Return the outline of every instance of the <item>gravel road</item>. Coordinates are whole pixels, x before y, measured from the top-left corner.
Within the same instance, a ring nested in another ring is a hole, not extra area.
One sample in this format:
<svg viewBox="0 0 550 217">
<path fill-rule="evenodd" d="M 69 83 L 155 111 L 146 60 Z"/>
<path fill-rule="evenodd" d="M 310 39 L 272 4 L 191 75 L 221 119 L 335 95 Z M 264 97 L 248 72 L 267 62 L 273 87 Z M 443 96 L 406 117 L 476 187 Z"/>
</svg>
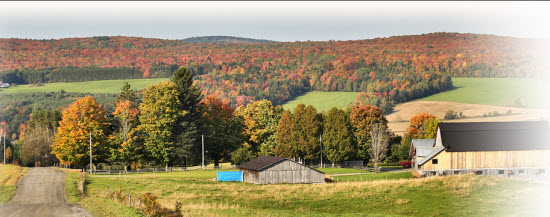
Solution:
<svg viewBox="0 0 550 217">
<path fill-rule="evenodd" d="M 55 168 L 32 168 L 20 181 L 15 196 L 6 204 L 0 205 L 0 217 L 74 217 L 91 217 L 90 214 L 75 204 L 67 204 L 65 198 L 65 174 L 61 171 Z"/>
</svg>

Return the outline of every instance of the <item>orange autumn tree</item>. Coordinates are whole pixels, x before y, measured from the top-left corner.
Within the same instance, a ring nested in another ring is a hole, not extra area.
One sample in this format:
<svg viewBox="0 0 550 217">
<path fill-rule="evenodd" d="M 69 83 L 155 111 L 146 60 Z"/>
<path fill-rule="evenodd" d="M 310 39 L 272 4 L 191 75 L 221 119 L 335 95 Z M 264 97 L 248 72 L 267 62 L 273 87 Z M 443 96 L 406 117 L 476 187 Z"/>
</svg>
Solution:
<svg viewBox="0 0 550 217">
<path fill-rule="evenodd" d="M 220 99 L 213 95 L 209 95 L 199 103 L 199 107 L 202 114 L 201 116 L 203 120 L 203 132 L 205 135 L 205 147 L 207 147 L 208 152 L 206 153 L 208 157 L 214 161 L 215 166 L 218 166 L 221 159 L 228 159 L 230 154 L 242 140 L 240 135 L 242 127 L 238 121 L 234 120 L 234 110 L 230 105 L 228 100 L 224 99 Z"/>
<path fill-rule="evenodd" d="M 354 133 L 356 138 L 358 150 L 357 152 L 358 156 L 367 159 L 370 157 L 369 152 L 371 145 L 371 140 L 370 135 L 371 129 L 374 124 L 381 123 L 386 129 L 388 122 L 386 118 L 385 118 L 381 109 L 375 106 L 365 105 L 356 105 L 350 108 L 349 115 L 350 121 L 354 129 Z"/>
<path fill-rule="evenodd" d="M 431 121 L 435 119 L 436 119 L 434 115 L 425 113 L 421 113 L 411 117 L 409 126 L 406 133 L 411 136 L 412 139 L 415 139 L 423 137 L 424 131 L 424 126 L 427 121 Z"/>
<path fill-rule="evenodd" d="M 409 152 L 412 139 L 434 139 L 439 121 L 434 115 L 425 113 L 421 113 L 411 117 L 409 126 L 405 134 L 402 138 L 401 143 L 399 146 L 392 147 L 392 151 L 393 155 L 397 156 L 399 160 L 410 160 Z"/>
<path fill-rule="evenodd" d="M 96 102 L 94 98 L 90 96 L 86 96 L 77 100 L 62 112 L 62 120 L 60 121 L 52 148 L 52 154 L 55 154 L 62 164 L 76 164 L 84 169 L 89 160 L 89 137 L 91 132 L 92 138 L 92 152 L 94 161 L 103 160 L 108 150 L 108 146 L 104 144 L 106 138 L 105 134 L 107 122 L 103 108 Z"/>
</svg>

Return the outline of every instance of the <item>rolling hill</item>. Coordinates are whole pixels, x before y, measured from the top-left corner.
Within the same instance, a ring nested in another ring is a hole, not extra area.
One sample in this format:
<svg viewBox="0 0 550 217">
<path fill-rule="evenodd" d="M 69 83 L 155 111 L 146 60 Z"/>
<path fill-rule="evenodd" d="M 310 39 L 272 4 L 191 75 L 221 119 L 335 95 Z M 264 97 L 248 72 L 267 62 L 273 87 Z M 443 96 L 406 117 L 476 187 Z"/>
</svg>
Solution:
<svg viewBox="0 0 550 217">
<path fill-rule="evenodd" d="M 183 40 L 183 41 L 191 43 L 235 43 L 240 44 L 238 43 L 245 44 L 268 43 L 273 43 L 277 41 L 275 41 L 262 39 L 256 39 L 239 37 L 227 36 L 203 36 L 199 37 L 192 37 L 184 39 Z"/>
</svg>

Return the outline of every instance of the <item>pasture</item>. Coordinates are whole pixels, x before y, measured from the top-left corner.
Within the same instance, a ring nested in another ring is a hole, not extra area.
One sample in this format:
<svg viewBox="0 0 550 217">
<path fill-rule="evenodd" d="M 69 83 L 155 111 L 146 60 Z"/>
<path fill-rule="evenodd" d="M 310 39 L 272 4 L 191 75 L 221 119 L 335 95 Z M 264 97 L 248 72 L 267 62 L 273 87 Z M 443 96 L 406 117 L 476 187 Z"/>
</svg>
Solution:
<svg viewBox="0 0 550 217">
<path fill-rule="evenodd" d="M 87 196 L 77 201 L 96 216 L 142 216 L 135 208 L 131 208 L 105 197 L 108 188 L 112 191 L 121 190 L 124 196 L 131 192 L 133 198 L 148 192 L 158 197 L 161 204 L 166 207 L 173 208 L 176 201 L 182 202 L 183 216 L 491 216 L 514 215 L 517 211 L 521 215 L 533 214 L 527 209 L 520 209 L 521 202 L 530 196 L 524 188 L 541 188 L 541 186 L 518 181 L 476 176 L 437 177 L 414 179 L 409 176 L 391 180 L 379 177 L 379 180 L 339 182 L 320 184 L 301 184 L 257 185 L 246 183 L 214 181 L 216 170 L 148 173 L 121 175 L 92 175 L 87 178 L 86 192 Z M 326 173 L 338 174 L 342 172 L 355 173 L 355 171 L 327 168 Z M 390 173 L 369 174 L 367 171 L 363 176 L 383 176 Z M 76 175 L 70 175 L 68 179 L 76 178 Z"/>
<path fill-rule="evenodd" d="M 159 78 L 157 79 L 140 79 L 118 80 L 105 80 L 95 81 L 79 82 L 57 83 L 46 83 L 42 86 L 34 86 L 33 84 L 13 86 L 5 89 L 1 89 L 0 94 L 22 93 L 41 92 L 59 92 L 61 89 L 67 92 L 86 93 L 119 93 L 121 88 L 126 81 L 130 84 L 133 89 L 140 90 L 145 88 L 149 85 L 158 83 L 159 82 L 169 80 L 169 78 Z"/>
<path fill-rule="evenodd" d="M 24 176 L 27 172 L 28 168 L 16 166 L 17 165 L 4 164 L 0 164 L 0 204 L 6 203 L 10 198 L 14 195 L 17 188 L 17 183 L 20 177 Z"/>
<path fill-rule="evenodd" d="M 513 105 L 515 99 L 519 99 L 522 105 L 533 108 L 537 108 L 542 107 L 545 100 L 544 95 L 548 96 L 548 89 L 545 84 L 541 81 L 533 79 L 517 78 L 452 78 L 454 89 L 436 94 L 418 100 L 421 101 L 443 101 L 463 103 L 474 104 L 480 104 L 502 106 L 506 106 Z"/>
<path fill-rule="evenodd" d="M 327 112 L 329 110 L 333 107 L 344 108 L 350 104 L 354 103 L 357 96 L 360 92 L 328 92 L 312 91 L 296 97 L 282 105 L 285 110 L 293 111 L 296 106 L 301 103 L 306 105 L 311 105 L 315 107 L 319 111 L 323 111 Z"/>
</svg>

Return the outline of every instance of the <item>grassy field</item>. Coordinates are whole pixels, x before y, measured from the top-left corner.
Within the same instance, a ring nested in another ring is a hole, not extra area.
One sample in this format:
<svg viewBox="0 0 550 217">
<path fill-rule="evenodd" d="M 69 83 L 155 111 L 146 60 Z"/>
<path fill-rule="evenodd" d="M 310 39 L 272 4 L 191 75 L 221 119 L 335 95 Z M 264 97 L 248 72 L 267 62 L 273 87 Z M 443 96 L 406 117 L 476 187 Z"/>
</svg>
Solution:
<svg viewBox="0 0 550 217">
<path fill-rule="evenodd" d="M 301 103 L 306 105 L 312 105 L 319 111 L 327 111 L 334 107 L 340 108 L 344 108 L 348 105 L 354 102 L 359 92 L 323 92 L 313 91 L 297 97 L 294 99 L 285 103 L 282 108 L 287 109 L 293 111 L 296 106 Z"/>
<path fill-rule="evenodd" d="M 14 194 L 16 190 L 17 186 L 17 182 L 20 177 L 24 176 L 28 169 L 27 168 L 11 165 L 0 164 L 0 204 L 7 202 Z"/>
<path fill-rule="evenodd" d="M 170 79 L 168 78 L 162 78 L 158 79 L 141 79 L 119 80 L 107 80 L 95 81 L 81 82 L 59 83 L 46 83 L 42 86 L 36 87 L 31 86 L 33 85 L 19 85 L 5 89 L 1 89 L 0 93 L 10 94 L 11 93 L 19 93 L 42 92 L 57 92 L 62 89 L 67 92 L 90 93 L 119 93 L 122 86 L 127 80 L 133 88 L 139 90 L 145 88 L 149 85 Z"/>
<path fill-rule="evenodd" d="M 512 105 L 515 99 L 519 98 L 522 104 L 531 107 L 541 107 L 545 98 L 541 98 L 541 93 L 546 92 L 545 84 L 539 81 L 533 79 L 515 78 L 452 78 L 455 89 L 436 94 L 418 100 L 421 101 L 445 101 L 465 103 L 495 105 L 503 106 Z"/>
<path fill-rule="evenodd" d="M 338 174 L 342 174 L 359 173 L 372 173 L 364 170 L 363 170 L 347 168 L 315 168 L 318 170 L 328 175 Z M 329 166 L 328 164 L 327 166 Z"/>
<path fill-rule="evenodd" d="M 121 189 L 126 196 L 130 191 L 134 197 L 149 192 L 158 197 L 163 206 L 173 208 L 176 201 L 182 202 L 183 216 L 361 216 L 512 216 L 519 212 L 519 216 L 533 216 L 530 209 L 522 209 L 522 202 L 531 196 L 528 192 L 537 192 L 542 186 L 518 181 L 476 176 L 463 176 L 414 179 L 399 173 L 391 176 L 403 176 L 397 179 L 385 180 L 385 176 L 391 173 L 366 174 L 362 177 L 372 176 L 382 180 L 361 182 L 357 181 L 317 184 L 256 185 L 247 183 L 227 182 L 216 182 L 211 178 L 215 176 L 216 170 L 199 171 L 150 173 L 123 175 L 93 175 L 88 177 L 86 189 L 87 196 L 77 201 L 96 216 L 141 216 L 135 208 L 129 208 L 104 196 L 108 187 L 111 191 Z M 351 172 L 329 168 L 326 173 Z M 76 179 L 76 175 L 70 175 L 68 179 Z M 526 187 L 532 191 L 525 191 Z"/>
</svg>

